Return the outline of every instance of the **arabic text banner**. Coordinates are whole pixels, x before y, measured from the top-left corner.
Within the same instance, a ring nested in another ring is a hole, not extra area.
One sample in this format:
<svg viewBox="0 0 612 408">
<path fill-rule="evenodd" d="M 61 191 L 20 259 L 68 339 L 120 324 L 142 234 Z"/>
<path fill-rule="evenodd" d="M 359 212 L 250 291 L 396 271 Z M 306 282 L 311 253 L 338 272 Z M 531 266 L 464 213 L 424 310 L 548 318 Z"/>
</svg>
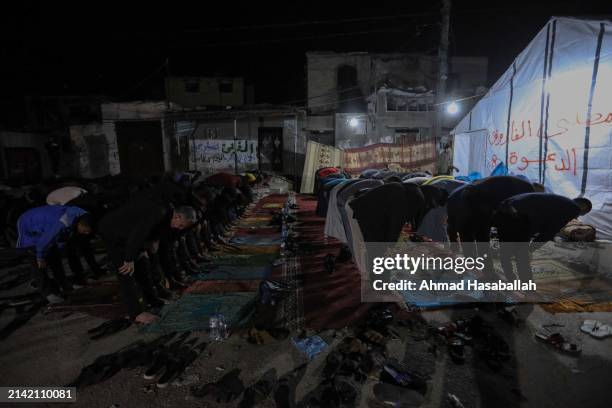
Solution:
<svg viewBox="0 0 612 408">
<path fill-rule="evenodd" d="M 233 140 L 215 139 L 211 140 L 207 139 L 197 139 L 193 141 L 191 148 L 191 159 L 194 169 L 207 173 L 211 173 L 224 170 L 233 172 L 237 162 L 238 167 L 238 171 L 252 170 L 258 168 L 258 144 L 256 140 L 247 140 L 241 139 Z"/>
<path fill-rule="evenodd" d="M 361 148 L 347 149 L 344 150 L 344 166 L 345 170 L 352 174 L 357 174 L 369 168 L 384 168 L 391 164 L 396 164 L 407 170 L 431 170 L 435 167 L 436 159 L 436 152 L 435 139 L 405 144 L 375 144 Z"/>
</svg>

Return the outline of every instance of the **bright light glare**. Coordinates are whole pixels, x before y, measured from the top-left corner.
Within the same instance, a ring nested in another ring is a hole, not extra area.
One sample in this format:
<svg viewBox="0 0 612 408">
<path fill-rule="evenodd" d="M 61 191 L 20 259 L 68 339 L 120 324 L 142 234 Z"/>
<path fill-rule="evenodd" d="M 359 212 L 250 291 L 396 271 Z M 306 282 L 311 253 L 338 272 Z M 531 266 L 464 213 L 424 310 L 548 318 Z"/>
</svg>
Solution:
<svg viewBox="0 0 612 408">
<path fill-rule="evenodd" d="M 351 118 L 349 121 L 349 125 L 354 128 L 358 126 L 358 120 L 355 118 Z"/>
<path fill-rule="evenodd" d="M 457 103 L 453 102 L 451 102 L 451 103 L 447 105 L 447 109 L 446 109 L 449 114 L 456 114 L 459 110 Z"/>
</svg>

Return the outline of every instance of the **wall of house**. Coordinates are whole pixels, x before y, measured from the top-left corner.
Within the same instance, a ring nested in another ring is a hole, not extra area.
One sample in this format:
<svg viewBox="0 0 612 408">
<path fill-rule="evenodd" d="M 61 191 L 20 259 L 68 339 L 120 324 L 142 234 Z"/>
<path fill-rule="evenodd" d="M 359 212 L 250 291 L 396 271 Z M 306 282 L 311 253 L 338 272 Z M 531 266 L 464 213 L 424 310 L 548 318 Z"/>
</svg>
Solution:
<svg viewBox="0 0 612 408">
<path fill-rule="evenodd" d="M 137 101 L 139 102 L 111 103 L 101 104 L 102 122 L 70 126 L 70 137 L 76 153 L 76 159 L 79 174 L 83 177 L 101 177 L 107 175 L 116 175 L 121 172 L 121 168 L 115 123 L 122 121 L 149 121 L 153 120 L 160 121 L 162 136 L 164 166 L 166 170 L 171 169 L 170 140 L 164 135 L 167 131 L 164 121 L 164 116 L 168 106 L 166 102 Z M 100 151 L 92 151 L 91 146 L 95 146 L 95 150 L 105 147 L 101 143 L 101 137 L 106 143 L 106 158 Z M 107 165 L 99 165 L 106 161 Z"/>
<path fill-rule="evenodd" d="M 342 94 L 338 95 L 337 89 L 338 85 L 338 69 L 342 66 L 346 65 L 354 67 L 357 72 L 357 78 L 359 90 L 364 95 L 370 94 L 373 90 L 373 79 L 371 73 L 371 59 L 370 54 L 362 52 L 354 53 L 314 52 L 310 52 L 306 54 L 307 62 L 307 81 L 308 107 L 311 112 L 321 112 L 337 108 L 337 101 L 342 98 Z"/>
<path fill-rule="evenodd" d="M 182 150 L 180 156 L 173 157 L 173 167 L 176 162 L 180 163 L 186 159 L 188 163 L 188 167 L 193 170 L 207 171 L 211 169 L 201 168 L 194 156 L 195 147 L 194 140 L 231 140 L 236 139 L 258 141 L 260 127 L 274 127 L 282 129 L 283 145 L 283 151 L 282 158 L 283 162 L 282 175 L 293 175 L 296 169 L 299 177 L 301 174 L 306 146 L 303 128 L 305 124 L 301 116 L 298 117 L 297 134 L 297 151 L 296 149 L 296 136 L 295 115 L 279 116 L 256 116 L 236 118 L 236 132 L 234 132 L 234 119 L 200 119 L 196 121 L 178 121 L 178 129 L 184 129 L 169 135 L 172 143 L 187 146 L 187 150 Z M 294 151 L 298 152 L 294 161 Z"/>
<path fill-rule="evenodd" d="M 78 173 L 81 177 L 90 178 L 102 177 L 108 175 L 116 175 L 120 173 L 120 162 L 114 123 L 110 122 L 104 123 L 95 123 L 84 125 L 74 125 L 70 127 L 70 136 L 75 152 Z M 101 159 L 94 159 L 95 155 L 101 156 Z M 105 147 L 105 151 L 97 150 Z"/>
<path fill-rule="evenodd" d="M 225 78 L 185 77 L 171 77 L 166 79 L 166 84 L 167 98 L 171 101 L 183 107 L 210 106 L 242 106 L 245 102 L 245 88 L 243 78 Z M 231 90 L 226 87 L 231 87 Z"/>
<path fill-rule="evenodd" d="M 162 141 L 164 168 L 168 172 L 171 168 L 171 156 L 169 139 L 166 135 L 165 116 L 169 106 L 167 102 L 161 101 L 138 101 L 134 102 L 108 103 L 101 105 L 103 122 L 111 122 L 112 126 L 106 127 L 108 134 L 109 146 L 117 146 L 117 137 L 114 122 L 123 121 L 145 121 L 156 120 L 160 121 L 162 137 Z M 114 155 L 109 154 L 110 166 L 111 175 L 118 174 L 120 170 L 119 158 L 117 149 L 116 162 Z"/>
</svg>

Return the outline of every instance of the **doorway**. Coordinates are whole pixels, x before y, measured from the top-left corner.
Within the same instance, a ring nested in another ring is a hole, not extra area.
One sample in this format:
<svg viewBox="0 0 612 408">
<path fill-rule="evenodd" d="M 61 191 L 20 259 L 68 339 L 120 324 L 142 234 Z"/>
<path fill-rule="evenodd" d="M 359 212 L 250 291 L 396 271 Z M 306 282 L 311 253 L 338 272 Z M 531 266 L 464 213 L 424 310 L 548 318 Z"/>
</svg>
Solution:
<svg viewBox="0 0 612 408">
<path fill-rule="evenodd" d="M 258 136 L 259 168 L 263 171 L 283 171 L 283 127 L 258 127 Z"/>
<path fill-rule="evenodd" d="M 118 122 L 115 124 L 119 154 L 121 174 L 131 177 L 146 177 L 164 172 L 163 151 L 162 142 L 161 121 L 139 121 L 137 122 Z"/>
</svg>

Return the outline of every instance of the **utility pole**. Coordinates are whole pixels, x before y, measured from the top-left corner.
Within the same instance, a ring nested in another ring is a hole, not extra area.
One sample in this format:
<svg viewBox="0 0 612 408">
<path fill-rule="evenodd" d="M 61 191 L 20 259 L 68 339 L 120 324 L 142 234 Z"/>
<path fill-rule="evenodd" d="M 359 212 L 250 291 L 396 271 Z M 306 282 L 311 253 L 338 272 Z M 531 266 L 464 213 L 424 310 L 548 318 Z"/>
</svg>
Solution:
<svg viewBox="0 0 612 408">
<path fill-rule="evenodd" d="M 442 6 L 441 13 L 442 17 L 440 41 L 438 55 L 439 66 L 438 71 L 438 82 L 436 92 L 436 116 L 434 122 L 434 137 L 441 142 L 442 146 L 447 143 L 446 138 L 442 139 L 442 126 L 444 115 L 446 105 L 441 104 L 446 100 L 446 88 L 448 76 L 448 61 L 449 39 L 450 14 L 451 8 L 451 0 L 442 0 Z M 448 168 L 448 163 L 442 166 Z M 438 153 L 441 153 L 439 148 Z"/>
</svg>

